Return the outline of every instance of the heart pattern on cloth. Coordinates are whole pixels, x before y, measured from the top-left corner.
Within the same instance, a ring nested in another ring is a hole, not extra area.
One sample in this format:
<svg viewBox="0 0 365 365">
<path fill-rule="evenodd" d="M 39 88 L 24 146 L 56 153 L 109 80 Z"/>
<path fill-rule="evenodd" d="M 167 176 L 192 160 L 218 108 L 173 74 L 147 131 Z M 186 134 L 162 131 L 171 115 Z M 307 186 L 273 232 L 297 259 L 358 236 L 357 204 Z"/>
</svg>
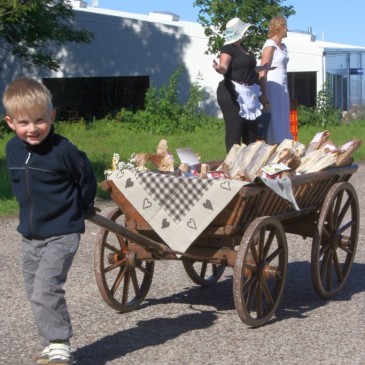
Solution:
<svg viewBox="0 0 365 365">
<path fill-rule="evenodd" d="M 123 177 L 124 175 L 124 171 L 123 170 L 119 170 L 117 173 L 116 177 L 119 179 Z"/>
<path fill-rule="evenodd" d="M 229 181 L 225 181 L 221 183 L 220 186 L 222 189 L 229 190 L 230 192 L 231 188 L 230 183 Z"/>
<path fill-rule="evenodd" d="M 125 187 L 128 188 L 133 187 L 134 183 L 131 178 L 129 178 L 126 180 L 126 184 Z"/>
<path fill-rule="evenodd" d="M 143 209 L 147 209 L 151 207 L 152 205 L 152 204 L 149 200 L 148 198 L 145 198 L 143 202 Z"/>
<path fill-rule="evenodd" d="M 162 228 L 165 229 L 163 228 L 168 228 L 170 226 L 170 222 L 168 222 L 168 221 L 165 217 L 162 222 Z"/>
<path fill-rule="evenodd" d="M 194 229 L 196 230 L 197 228 L 196 224 L 194 219 L 191 218 L 187 223 L 187 225 L 189 228 Z"/>
<path fill-rule="evenodd" d="M 214 210 L 213 207 L 213 206 L 210 200 L 208 199 L 203 203 L 203 207 L 207 209 Z"/>
</svg>

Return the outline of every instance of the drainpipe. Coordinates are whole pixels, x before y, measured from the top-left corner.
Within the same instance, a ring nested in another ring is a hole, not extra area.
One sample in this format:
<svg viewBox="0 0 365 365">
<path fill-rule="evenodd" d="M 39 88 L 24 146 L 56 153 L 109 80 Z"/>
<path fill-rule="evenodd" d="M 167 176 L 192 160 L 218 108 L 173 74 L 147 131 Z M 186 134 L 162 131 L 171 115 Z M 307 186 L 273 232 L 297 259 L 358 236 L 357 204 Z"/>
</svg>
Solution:
<svg viewBox="0 0 365 365">
<path fill-rule="evenodd" d="M 347 82 L 347 110 L 350 110 L 351 108 L 350 102 L 351 98 L 350 80 L 350 55 L 351 54 L 347 53 L 347 71 L 348 75 Z"/>
<path fill-rule="evenodd" d="M 363 87 L 362 88 L 363 83 L 363 79 L 364 77 L 362 74 L 360 77 L 360 86 L 359 84 L 360 92 L 360 105 L 363 105 L 362 93 Z M 359 53 L 360 63 L 360 68 L 362 68 L 362 56 L 363 56 L 361 52 Z"/>
<path fill-rule="evenodd" d="M 323 51 L 322 58 L 322 84 L 321 88 L 323 88 L 325 84 L 326 80 L 326 53 L 327 52 Z"/>
</svg>

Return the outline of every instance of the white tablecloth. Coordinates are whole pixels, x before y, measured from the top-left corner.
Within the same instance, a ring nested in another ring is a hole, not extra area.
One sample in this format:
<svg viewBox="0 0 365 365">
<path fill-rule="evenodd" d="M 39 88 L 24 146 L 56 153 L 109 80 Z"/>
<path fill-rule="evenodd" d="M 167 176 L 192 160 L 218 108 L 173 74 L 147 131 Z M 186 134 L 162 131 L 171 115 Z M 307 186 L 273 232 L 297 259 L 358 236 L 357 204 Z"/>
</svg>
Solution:
<svg viewBox="0 0 365 365">
<path fill-rule="evenodd" d="M 185 252 L 191 244 L 213 220 L 227 205 L 243 186 L 250 183 L 235 180 L 217 179 L 202 179 L 194 177 L 181 177 L 151 172 L 143 172 L 125 169 L 126 170 L 113 171 L 109 177 L 126 198 L 170 248 L 176 251 Z M 292 196 L 290 179 L 268 181 L 268 186 L 286 199 L 294 202 L 296 207 L 295 200 Z M 265 183 L 265 179 L 259 180 Z"/>
</svg>

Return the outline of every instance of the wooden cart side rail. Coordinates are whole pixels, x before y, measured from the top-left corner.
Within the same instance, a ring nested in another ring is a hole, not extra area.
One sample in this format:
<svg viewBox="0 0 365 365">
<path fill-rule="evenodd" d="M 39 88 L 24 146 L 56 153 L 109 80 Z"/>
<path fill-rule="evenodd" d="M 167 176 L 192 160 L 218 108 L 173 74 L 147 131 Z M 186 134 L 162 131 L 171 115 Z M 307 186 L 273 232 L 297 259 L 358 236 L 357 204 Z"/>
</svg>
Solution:
<svg viewBox="0 0 365 365">
<path fill-rule="evenodd" d="M 241 188 L 238 195 L 230 203 L 234 205 L 233 209 L 228 207 L 218 215 L 204 232 L 204 236 L 213 234 L 222 235 L 234 235 L 244 231 L 250 223 L 256 218 L 262 216 L 274 216 L 280 220 L 286 220 L 295 219 L 299 216 L 309 217 L 309 213 L 317 210 L 322 203 L 332 185 L 337 182 L 344 181 L 348 181 L 353 173 L 357 171 L 358 167 L 356 164 L 344 167 L 334 168 L 318 172 L 303 175 L 293 176 L 291 179 L 293 188 L 293 192 L 301 211 L 296 211 L 289 202 L 279 196 L 267 187 L 263 185 L 247 185 Z M 313 232 L 308 232 L 309 236 Z"/>
<path fill-rule="evenodd" d="M 334 167 L 323 170 L 316 172 L 306 174 L 291 176 L 292 185 L 294 186 L 303 184 L 305 182 L 324 180 L 331 178 L 335 175 L 347 178 L 347 181 L 358 169 L 358 165 L 354 164 L 348 166 L 340 167 Z"/>
<path fill-rule="evenodd" d="M 311 179 L 297 179 L 296 183 L 293 187 L 293 192 L 300 210 L 298 211 L 293 208 L 290 203 L 266 187 L 244 186 L 240 192 L 241 199 L 237 199 L 237 203 L 242 205 L 234 210 L 238 213 L 236 217 L 231 217 L 231 221 L 237 224 L 228 226 L 221 222 L 214 220 L 204 232 L 204 235 L 216 234 L 217 235 L 234 235 L 245 231 L 247 227 L 255 218 L 265 216 L 274 216 L 285 224 L 286 231 L 308 237 L 313 237 L 316 229 L 316 225 L 312 223 L 314 216 L 310 213 L 315 213 L 320 207 L 333 184 L 337 182 L 348 181 L 352 175 L 346 170 L 340 169 L 339 173 L 346 172 L 343 176 L 337 173 L 325 174 L 325 176 L 318 174 L 311 175 Z M 219 227 L 220 223 L 224 227 Z M 200 242 L 205 242 L 201 238 Z"/>
<path fill-rule="evenodd" d="M 343 181 L 348 181 L 353 173 L 357 172 L 358 166 L 353 164 L 348 166 L 335 168 L 330 169 L 303 175 L 298 175 L 291 177 L 294 195 L 298 204 L 301 209 L 298 214 L 290 203 L 276 194 L 264 185 L 247 185 L 241 188 L 239 192 L 226 207 L 211 223 L 204 232 L 204 235 L 224 235 L 228 236 L 237 234 L 244 231 L 250 222 L 256 218 L 262 216 L 275 216 L 281 220 L 287 220 L 292 217 L 295 218 L 301 214 L 306 214 L 319 208 L 332 185 L 336 182 Z M 153 231 L 152 228 L 129 202 L 122 193 L 111 180 L 106 180 L 99 185 L 105 190 L 109 190 L 114 201 L 125 215 L 127 227 L 136 231 Z"/>
<path fill-rule="evenodd" d="M 329 179 L 320 181 L 307 182 L 299 186 L 294 187 L 293 190 L 297 203 L 301 207 L 305 207 L 312 204 L 321 205 L 322 202 L 331 186 L 338 181 L 337 175 Z"/>
<path fill-rule="evenodd" d="M 250 214 L 257 198 L 260 194 L 262 190 L 262 187 L 254 186 L 249 189 L 245 189 L 241 188 L 240 190 L 232 200 L 217 216 L 210 224 L 205 231 L 206 234 L 227 235 L 233 235 L 239 233 L 242 229 L 241 223 L 242 221 L 242 215 L 246 216 Z"/>
<path fill-rule="evenodd" d="M 298 205 L 302 212 L 318 208 L 322 203 L 329 190 L 335 182 L 348 181 L 353 173 L 357 171 L 358 165 L 350 165 L 350 166 L 335 168 L 313 173 L 291 177 L 294 195 Z M 250 221 L 259 216 L 277 216 L 285 213 L 286 219 L 292 210 L 295 217 L 294 209 L 289 202 L 279 196 L 269 189 L 265 187 L 261 191 L 254 204 L 255 213 L 251 212 Z M 251 186 L 245 186 L 240 193 L 242 195 L 253 196 L 246 191 L 252 188 Z"/>
<path fill-rule="evenodd" d="M 226 221 L 226 225 L 229 226 L 236 226 L 237 224 L 237 217 L 239 216 L 241 209 L 242 211 L 242 206 L 244 206 L 243 199 L 240 195 L 238 195 L 234 205 L 234 209 L 230 213 L 227 220 Z M 225 215 L 226 214 L 228 213 L 226 207 L 224 210 Z"/>
<path fill-rule="evenodd" d="M 324 200 L 329 190 L 335 183 L 349 180 L 353 173 L 357 172 L 358 166 L 356 165 L 350 165 L 345 167 L 333 168 L 313 173 L 295 176 L 291 178 L 295 198 L 299 207 L 306 207 L 312 205 L 320 206 Z"/>
</svg>

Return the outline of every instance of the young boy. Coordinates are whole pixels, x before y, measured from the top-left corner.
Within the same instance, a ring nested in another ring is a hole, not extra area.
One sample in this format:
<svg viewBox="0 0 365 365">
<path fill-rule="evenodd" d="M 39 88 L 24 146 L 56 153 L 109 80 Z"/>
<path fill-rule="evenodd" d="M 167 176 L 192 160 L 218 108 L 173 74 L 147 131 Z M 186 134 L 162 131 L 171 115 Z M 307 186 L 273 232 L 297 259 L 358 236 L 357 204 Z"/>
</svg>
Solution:
<svg viewBox="0 0 365 365">
<path fill-rule="evenodd" d="M 42 84 L 32 78 L 21 78 L 12 82 L 5 91 L 3 101 L 6 112 L 5 120 L 16 135 L 6 145 L 6 160 L 13 191 L 19 205 L 19 224 L 17 228 L 22 237 L 21 246 L 23 257 L 23 274 L 27 298 L 30 301 L 41 342 L 44 348 L 37 360 L 37 364 L 72 364 L 70 341 L 72 334 L 72 327 L 65 299 L 64 285 L 75 254 L 78 248 L 81 233 L 85 231 L 84 219 L 92 214 L 96 188 L 96 179 L 89 161 L 85 153 L 79 150 L 65 138 L 54 133 L 52 125 L 55 117 L 55 111 L 52 105 L 52 97 L 48 89 Z"/>
</svg>

